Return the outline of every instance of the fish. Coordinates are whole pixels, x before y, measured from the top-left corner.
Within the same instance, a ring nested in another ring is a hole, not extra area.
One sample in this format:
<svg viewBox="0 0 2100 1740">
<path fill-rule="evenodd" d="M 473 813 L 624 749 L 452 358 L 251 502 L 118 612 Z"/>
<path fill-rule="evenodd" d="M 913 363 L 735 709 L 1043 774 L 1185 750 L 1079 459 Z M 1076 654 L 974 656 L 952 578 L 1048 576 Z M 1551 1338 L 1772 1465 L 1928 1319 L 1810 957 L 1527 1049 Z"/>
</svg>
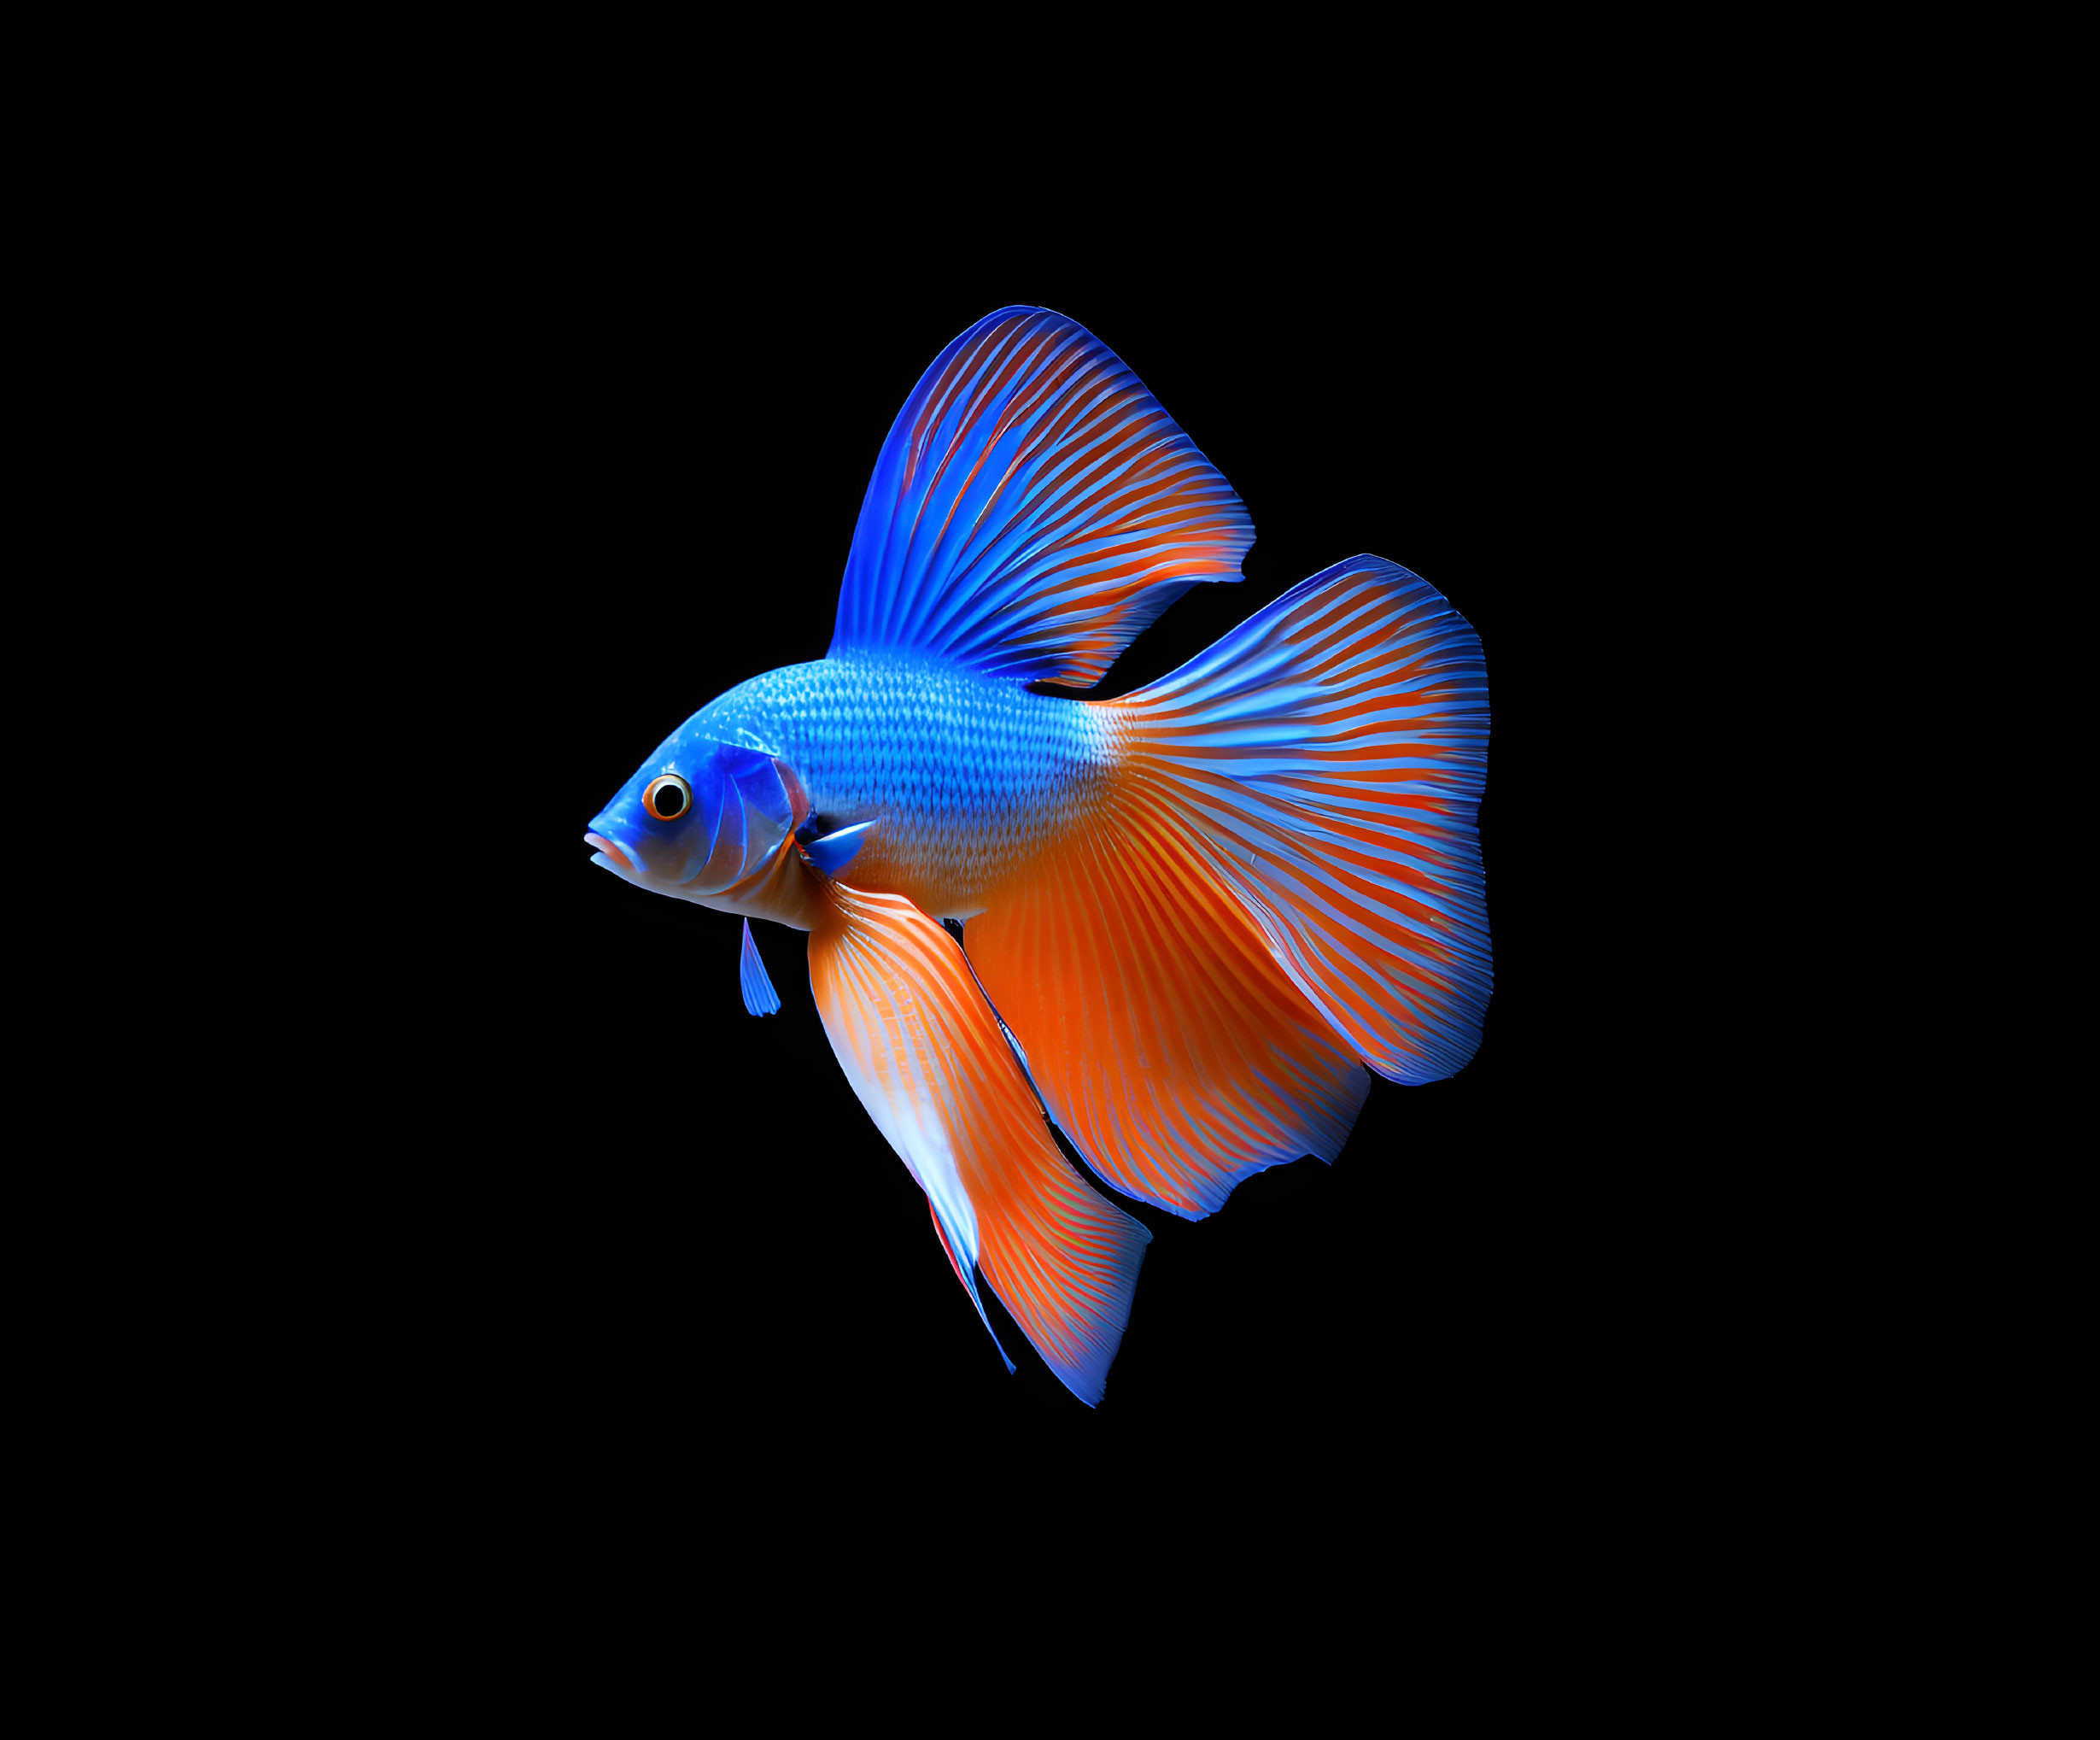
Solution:
<svg viewBox="0 0 2100 1740">
<path fill-rule="evenodd" d="M 1010 1373 L 980 1282 L 1066 1389 L 1096 1407 L 1128 1323 L 1149 1230 L 1103 1190 L 1190 1221 L 1208 1217 L 1255 1172 L 1342 1151 L 1376 1076 L 1414 1086 L 1454 1075 L 1478 1048 L 1494 978 L 1478 827 L 1490 720 L 1480 636 L 1441 592 L 1400 563 L 1360 554 L 1300 582 L 1172 673 L 1122 695 L 1090 699 L 1122 651 L 1194 585 L 1238 583 L 1255 534 L 1244 503 L 1125 363 L 1081 324 L 1051 309 L 1015 305 L 986 314 L 941 351 L 904 403 L 880 448 L 850 545 L 827 655 L 757 675 L 703 706 L 658 747 L 587 826 L 592 863 L 638 888 L 741 917 L 739 989 L 753 1017 L 783 1007 L 752 937 L 752 919 L 807 932 L 810 990 L 832 1051 L 861 1104 L 925 1196 L 937 1243 Z"/>
</svg>

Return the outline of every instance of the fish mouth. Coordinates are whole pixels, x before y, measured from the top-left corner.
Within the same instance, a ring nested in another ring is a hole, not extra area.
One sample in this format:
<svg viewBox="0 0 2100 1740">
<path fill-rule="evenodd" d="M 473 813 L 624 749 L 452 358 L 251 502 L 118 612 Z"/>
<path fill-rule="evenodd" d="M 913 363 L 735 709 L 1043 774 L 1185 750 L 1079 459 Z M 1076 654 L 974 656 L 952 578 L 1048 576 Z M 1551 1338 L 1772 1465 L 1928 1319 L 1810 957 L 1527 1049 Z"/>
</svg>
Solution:
<svg viewBox="0 0 2100 1740">
<path fill-rule="evenodd" d="M 641 875 L 641 871 L 619 846 L 606 837 L 593 832 L 587 832 L 583 837 L 586 842 L 611 861 L 611 866 L 632 876 Z"/>
</svg>

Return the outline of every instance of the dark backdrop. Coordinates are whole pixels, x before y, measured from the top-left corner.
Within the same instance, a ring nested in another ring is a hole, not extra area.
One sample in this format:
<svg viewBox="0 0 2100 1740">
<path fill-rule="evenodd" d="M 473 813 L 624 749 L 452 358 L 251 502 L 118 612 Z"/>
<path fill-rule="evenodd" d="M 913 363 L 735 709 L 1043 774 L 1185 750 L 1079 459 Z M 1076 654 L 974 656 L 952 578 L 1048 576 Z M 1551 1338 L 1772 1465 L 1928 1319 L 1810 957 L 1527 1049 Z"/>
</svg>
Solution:
<svg viewBox="0 0 2100 1740">
<path fill-rule="evenodd" d="M 1566 890 L 1582 869 L 1574 793 L 1620 729 L 1572 632 L 1610 583 L 1588 540 L 1599 483 L 1623 462 L 1612 368 L 1590 296 L 1546 281 L 1522 248 L 1417 261 L 1396 241 L 1375 254 L 1305 241 L 1259 272 L 1196 249 L 1135 270 L 1050 244 L 1010 264 L 904 271 L 808 246 L 790 258 L 582 209 L 459 238 L 470 269 L 437 307 L 430 449 L 459 448 L 453 562 L 432 606 L 465 614 L 459 657 L 502 724 L 462 720 L 456 751 L 518 820 L 495 887 L 461 918 L 495 964 L 488 1087 L 426 1195 L 433 1287 L 427 1382 L 446 1406 L 634 1476 L 723 1458 L 742 1478 L 782 1470 L 811 1482 L 961 1455 L 988 1468 L 1079 1468 L 1139 1499 L 1153 1479 L 1281 1478 L 1316 1490 L 1332 1470 L 1513 1457 L 1528 1434 L 1579 1431 L 1614 1279 L 1593 1252 L 1611 1212 L 1586 1185 L 1612 1145 L 1561 1059 L 1602 1015 L 1565 989 L 1587 946 Z M 785 1010 L 753 1021 L 736 987 L 738 919 L 642 893 L 588 865 L 584 825 L 658 741 L 716 694 L 768 667 L 822 656 L 865 477 L 897 407 L 942 345 L 984 313 L 1008 302 L 1040 302 L 1079 319 L 1126 360 L 1246 501 L 1259 534 L 1242 584 L 1196 588 L 1114 668 L 1105 694 L 1160 676 L 1302 577 L 1360 551 L 1395 559 L 1428 577 L 1482 634 L 1495 715 L 1483 830 L 1498 979 L 1482 1052 L 1456 1080 L 1414 1090 L 1378 1081 L 1346 1152 L 1256 1177 L 1201 1224 L 1125 1202 L 1154 1231 L 1129 1331 L 1098 1411 L 1074 1402 L 986 1295 L 1020 1372 L 1007 1376 L 940 1254 L 919 1192 L 850 1093 L 813 1014 L 801 934 L 753 926 Z"/>
</svg>

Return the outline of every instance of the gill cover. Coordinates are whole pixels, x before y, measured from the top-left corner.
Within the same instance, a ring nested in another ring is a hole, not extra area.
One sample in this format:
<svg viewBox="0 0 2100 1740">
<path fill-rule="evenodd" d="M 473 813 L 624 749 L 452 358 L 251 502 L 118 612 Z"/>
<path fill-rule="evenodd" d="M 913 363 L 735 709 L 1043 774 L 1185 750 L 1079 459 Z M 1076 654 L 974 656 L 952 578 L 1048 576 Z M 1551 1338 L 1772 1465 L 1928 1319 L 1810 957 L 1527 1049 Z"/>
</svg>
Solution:
<svg viewBox="0 0 2100 1740">
<path fill-rule="evenodd" d="M 693 788 L 688 882 L 702 894 L 726 888 L 758 870 L 798 824 L 797 806 L 780 765 L 769 755 L 734 744 L 719 742 L 699 746 L 708 751 L 687 776 Z"/>
</svg>

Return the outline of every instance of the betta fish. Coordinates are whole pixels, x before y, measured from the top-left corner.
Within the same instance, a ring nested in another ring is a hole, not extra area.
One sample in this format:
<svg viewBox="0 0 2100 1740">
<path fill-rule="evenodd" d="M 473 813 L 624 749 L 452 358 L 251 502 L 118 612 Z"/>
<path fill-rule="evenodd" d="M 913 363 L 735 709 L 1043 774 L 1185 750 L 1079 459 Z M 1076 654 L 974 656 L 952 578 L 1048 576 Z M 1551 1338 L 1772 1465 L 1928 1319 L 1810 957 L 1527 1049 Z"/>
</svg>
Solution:
<svg viewBox="0 0 2100 1740">
<path fill-rule="evenodd" d="M 1360 554 L 1304 580 L 1168 677 L 1112 700 L 1078 698 L 1171 603 L 1195 584 L 1237 581 L 1255 531 L 1238 496 L 1126 366 L 1089 331 L 1049 309 L 1015 306 L 988 314 L 942 351 L 903 407 L 878 456 L 849 553 L 828 654 L 750 678 L 693 714 L 588 825 L 594 862 L 640 888 L 743 916 L 739 981 L 752 1015 L 781 1007 L 750 934 L 752 917 L 806 931 L 810 990 L 832 1048 L 859 1099 L 925 1193 L 939 1244 L 989 1332 L 980 1277 L 1060 1380 L 1095 1405 L 1126 1325 L 1149 1231 L 1069 1163 L 1050 1128 L 1114 1191 L 1190 1220 L 1211 1216 L 1247 1175 L 1307 1155 L 1336 1158 L 1377 1075 L 1411 1085 L 1450 1077 L 1478 1046 L 1492 980 L 1477 820 L 1489 726 L 1483 648 L 1471 626 L 1424 579 L 1393 561 Z"/>
</svg>

